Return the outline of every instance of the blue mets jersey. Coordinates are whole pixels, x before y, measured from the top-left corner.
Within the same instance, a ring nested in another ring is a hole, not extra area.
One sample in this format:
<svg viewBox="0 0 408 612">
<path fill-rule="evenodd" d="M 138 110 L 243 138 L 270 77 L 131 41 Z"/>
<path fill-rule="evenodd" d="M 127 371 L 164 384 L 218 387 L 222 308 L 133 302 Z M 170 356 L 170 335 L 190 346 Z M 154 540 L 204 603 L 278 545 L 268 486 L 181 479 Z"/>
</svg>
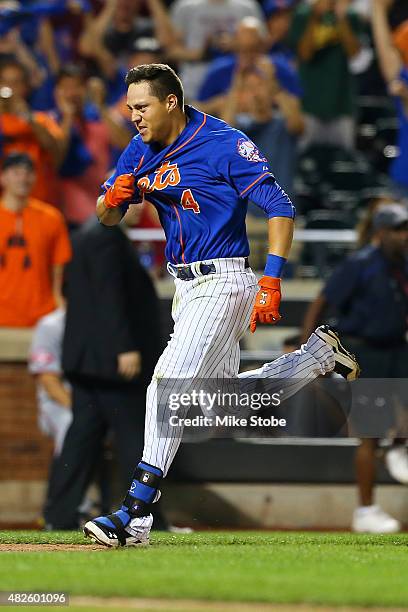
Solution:
<svg viewBox="0 0 408 612">
<path fill-rule="evenodd" d="M 218 119 L 200 112 L 192 107 L 186 106 L 188 122 L 185 128 L 174 142 L 166 148 L 160 148 L 154 144 L 145 145 L 139 135 L 133 138 L 119 159 L 115 172 L 103 186 L 106 191 L 120 174 L 131 173 L 135 174 L 135 198 L 120 206 L 123 215 L 131 203 L 146 199 L 156 207 L 166 236 L 166 257 L 171 263 L 180 264 L 217 258 L 243 257 L 249 255 L 249 246 L 246 234 L 245 220 L 249 198 L 261 207 L 269 218 L 276 216 L 294 218 L 294 208 L 289 198 L 276 182 L 265 158 L 252 141 L 244 134 Z"/>
</svg>

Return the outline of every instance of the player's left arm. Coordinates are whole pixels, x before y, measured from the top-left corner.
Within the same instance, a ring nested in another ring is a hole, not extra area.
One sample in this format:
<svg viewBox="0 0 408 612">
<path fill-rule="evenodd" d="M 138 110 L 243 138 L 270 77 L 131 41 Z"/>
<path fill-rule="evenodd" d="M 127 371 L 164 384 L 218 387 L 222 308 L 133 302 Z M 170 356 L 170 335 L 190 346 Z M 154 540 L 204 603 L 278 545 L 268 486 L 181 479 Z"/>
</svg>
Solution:
<svg viewBox="0 0 408 612">
<path fill-rule="evenodd" d="M 293 232 L 293 220 L 295 216 L 295 209 L 289 197 L 278 184 L 269 168 L 267 159 L 251 140 L 243 133 L 236 130 L 231 130 L 231 140 L 220 146 L 214 151 L 215 160 L 214 164 L 218 175 L 226 178 L 235 189 L 239 197 L 243 200 L 249 199 L 263 209 L 269 219 L 269 252 L 263 277 L 259 281 L 260 288 L 256 298 L 254 309 L 251 318 L 251 332 L 255 331 L 257 322 L 268 323 L 275 323 L 280 319 L 279 308 L 281 296 L 280 285 L 280 277 L 291 247 Z"/>
<path fill-rule="evenodd" d="M 293 218 L 285 217 L 273 217 L 268 220 L 269 248 L 269 254 L 274 254 L 285 259 L 286 260 L 289 254 L 293 238 L 294 222 Z"/>
<path fill-rule="evenodd" d="M 295 209 L 287 195 L 271 176 L 260 184 L 255 186 L 250 195 L 251 199 L 265 210 L 269 218 L 268 223 L 269 245 L 267 260 L 263 276 L 258 283 L 260 288 L 256 297 L 250 323 L 250 331 L 255 333 L 257 322 L 273 324 L 278 322 L 281 317 L 279 311 L 281 296 L 280 277 L 289 254 L 293 238 Z"/>
</svg>

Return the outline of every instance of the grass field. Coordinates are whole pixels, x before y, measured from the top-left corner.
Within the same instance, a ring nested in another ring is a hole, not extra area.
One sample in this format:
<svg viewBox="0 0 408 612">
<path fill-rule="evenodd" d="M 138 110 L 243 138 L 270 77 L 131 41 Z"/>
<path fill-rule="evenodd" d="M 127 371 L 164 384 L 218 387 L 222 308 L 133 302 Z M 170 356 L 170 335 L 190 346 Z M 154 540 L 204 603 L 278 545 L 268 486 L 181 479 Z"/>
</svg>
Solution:
<svg viewBox="0 0 408 612">
<path fill-rule="evenodd" d="M 267 532 L 205 532 L 183 535 L 152 533 L 150 547 L 123 549 L 97 549 L 78 532 L 7 532 L 0 532 L 0 590 L 41 591 L 66 591 L 72 596 L 127 597 L 224 601 L 320 604 L 331 606 L 359 606 L 408 607 L 408 534 L 377 536 L 342 534 Z M 41 550 L 28 550 L 20 544 L 42 544 Z M 58 545 L 58 549 L 49 550 L 51 544 Z"/>
</svg>

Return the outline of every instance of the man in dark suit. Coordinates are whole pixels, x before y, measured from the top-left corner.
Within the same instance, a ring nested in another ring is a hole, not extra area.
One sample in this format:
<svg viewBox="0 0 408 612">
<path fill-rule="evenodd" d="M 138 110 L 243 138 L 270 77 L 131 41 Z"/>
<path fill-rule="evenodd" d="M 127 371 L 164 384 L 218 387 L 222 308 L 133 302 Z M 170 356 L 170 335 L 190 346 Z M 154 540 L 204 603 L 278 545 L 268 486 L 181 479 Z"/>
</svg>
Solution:
<svg viewBox="0 0 408 612">
<path fill-rule="evenodd" d="M 140 264 L 135 250 L 120 227 L 108 228 L 92 220 L 76 233 L 73 242 L 74 255 L 68 271 L 66 324 L 63 347 L 62 365 L 66 376 L 72 385 L 72 401 L 73 420 L 60 455 L 54 464 L 51 472 L 45 512 L 45 523 L 51 529 L 74 529 L 79 527 L 78 507 L 91 480 L 101 453 L 101 447 L 107 431 L 112 430 L 115 436 L 118 462 L 123 480 L 128 484 L 134 471 L 134 457 L 142 453 L 143 445 L 145 391 L 162 348 L 159 322 L 158 301 L 151 279 Z M 164 526 L 161 515 L 157 522 Z"/>
</svg>

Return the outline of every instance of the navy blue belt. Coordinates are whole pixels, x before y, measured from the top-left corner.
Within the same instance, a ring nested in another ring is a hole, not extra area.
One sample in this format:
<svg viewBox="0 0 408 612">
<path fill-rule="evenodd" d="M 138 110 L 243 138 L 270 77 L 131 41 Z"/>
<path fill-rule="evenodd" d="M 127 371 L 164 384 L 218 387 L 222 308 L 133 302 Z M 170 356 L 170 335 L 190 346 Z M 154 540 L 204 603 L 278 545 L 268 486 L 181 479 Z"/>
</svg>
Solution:
<svg viewBox="0 0 408 612">
<path fill-rule="evenodd" d="M 176 266 L 168 264 L 172 271 L 175 277 L 181 280 L 194 280 L 197 276 L 197 272 L 195 275 L 192 270 L 192 265 Z M 201 263 L 196 267 L 196 271 L 198 268 L 199 275 L 205 276 L 211 274 L 216 274 L 216 267 L 214 263 L 209 264 Z M 249 262 L 248 257 L 245 257 L 245 263 L 244 267 L 249 269 Z"/>
</svg>

